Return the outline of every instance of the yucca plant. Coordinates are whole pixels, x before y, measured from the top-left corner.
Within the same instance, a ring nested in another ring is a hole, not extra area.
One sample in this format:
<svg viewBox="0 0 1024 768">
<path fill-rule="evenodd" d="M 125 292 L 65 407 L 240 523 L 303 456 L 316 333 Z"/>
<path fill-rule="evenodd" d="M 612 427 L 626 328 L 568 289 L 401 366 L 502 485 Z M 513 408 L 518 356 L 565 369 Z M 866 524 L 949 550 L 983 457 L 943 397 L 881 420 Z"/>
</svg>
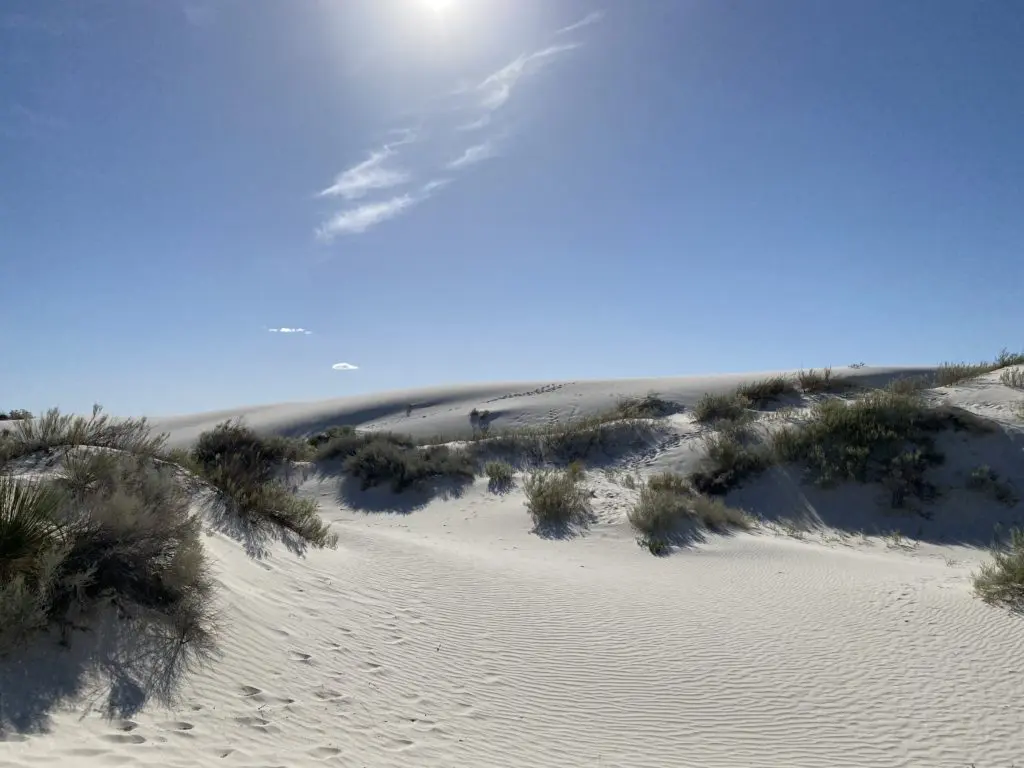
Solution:
<svg viewBox="0 0 1024 768">
<path fill-rule="evenodd" d="M 9 476 L 0 476 L 0 585 L 5 585 L 19 577 L 30 578 L 37 573 L 42 561 L 49 552 L 59 549 L 63 543 L 65 528 L 59 517 L 63 496 L 52 486 L 36 482 L 20 482 Z"/>
</svg>

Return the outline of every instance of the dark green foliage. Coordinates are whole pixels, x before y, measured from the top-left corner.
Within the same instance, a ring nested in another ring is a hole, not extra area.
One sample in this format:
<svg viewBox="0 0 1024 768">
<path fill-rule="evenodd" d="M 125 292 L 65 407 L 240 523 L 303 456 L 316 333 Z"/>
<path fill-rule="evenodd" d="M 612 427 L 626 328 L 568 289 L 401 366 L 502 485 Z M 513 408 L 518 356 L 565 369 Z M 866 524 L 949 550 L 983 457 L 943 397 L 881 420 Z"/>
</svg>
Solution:
<svg viewBox="0 0 1024 768">
<path fill-rule="evenodd" d="M 239 422 L 225 422 L 201 435 L 191 453 L 192 463 L 199 469 L 201 476 L 219 491 L 230 512 L 251 524 L 258 526 L 270 524 L 290 531 L 316 547 L 335 546 L 336 538 L 330 531 L 330 526 L 318 517 L 316 501 L 297 497 L 288 490 L 277 477 L 278 471 L 288 462 L 308 457 L 308 444 L 293 439 L 261 436 Z"/>
<path fill-rule="evenodd" d="M 708 436 L 705 440 L 706 451 L 701 468 L 690 475 L 689 481 L 693 488 L 700 493 L 710 495 L 723 495 L 739 485 L 747 479 L 763 471 L 771 465 L 772 461 L 769 451 L 763 445 L 752 441 L 739 430 L 727 430 Z"/>
<path fill-rule="evenodd" d="M 0 478 L 0 605 L 4 618 L 0 634 L 0 646 L 8 650 L 28 640 L 33 633 L 52 625 L 66 631 L 73 616 L 81 621 L 105 605 L 116 605 L 120 617 L 160 627 L 177 646 L 201 653 L 212 647 L 212 622 L 210 604 L 214 587 L 202 550 L 200 520 L 190 512 L 190 499 L 171 474 L 146 458 L 124 454 L 79 455 L 76 467 L 53 485 L 21 484 L 9 478 Z"/>
<path fill-rule="evenodd" d="M 347 459 L 355 454 L 368 445 L 385 443 L 403 449 L 413 449 L 418 444 L 411 437 L 390 432 L 359 432 L 347 427 L 342 428 L 335 428 L 317 437 L 324 438 L 317 445 L 317 451 L 316 458 L 322 461 Z"/>
<path fill-rule="evenodd" d="M 363 490 L 389 482 L 393 491 L 401 492 L 422 481 L 445 477 L 456 479 L 472 479 L 476 471 L 476 463 L 472 455 L 463 450 L 453 450 L 444 445 L 427 447 L 422 449 L 400 444 L 384 438 L 368 441 L 345 460 L 344 468 L 346 472 L 360 481 Z"/>
</svg>

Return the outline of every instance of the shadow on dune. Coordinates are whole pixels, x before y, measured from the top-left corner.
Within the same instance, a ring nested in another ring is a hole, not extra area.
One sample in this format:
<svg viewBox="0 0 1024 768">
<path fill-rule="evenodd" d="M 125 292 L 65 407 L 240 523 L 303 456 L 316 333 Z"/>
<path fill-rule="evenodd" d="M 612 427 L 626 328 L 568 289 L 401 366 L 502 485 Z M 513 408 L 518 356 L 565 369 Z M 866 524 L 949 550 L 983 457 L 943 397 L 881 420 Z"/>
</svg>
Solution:
<svg viewBox="0 0 1024 768">
<path fill-rule="evenodd" d="M 727 503 L 773 523 L 782 522 L 809 530 L 824 527 L 855 533 L 885 535 L 895 531 L 920 541 L 937 544 L 990 547 L 999 533 L 1024 525 L 1024 465 L 1021 461 L 1024 435 L 1019 429 L 1002 428 L 985 435 L 949 431 L 937 436 L 936 445 L 946 457 L 942 464 L 929 470 L 926 477 L 938 490 L 936 497 L 925 501 L 909 497 L 903 506 L 894 508 L 892 490 L 879 483 L 844 482 L 832 488 L 820 487 L 805 480 L 802 469 L 796 466 L 776 467 L 727 495 Z M 971 474 L 980 467 L 989 467 L 1012 492 L 1017 501 L 1000 500 L 990 491 L 968 488 Z"/>
<path fill-rule="evenodd" d="M 180 683 L 186 675 L 214 656 L 213 646 L 196 647 L 182 644 L 174 630 L 141 617 L 131 620 L 116 616 L 111 610 L 86 631 L 70 631 L 68 647 L 60 645 L 55 632 L 42 636 L 15 656 L 0 659 L 0 741 L 16 738 L 15 734 L 46 733 L 51 725 L 50 715 L 55 709 L 72 704 L 102 713 L 109 718 L 130 718 L 152 701 L 169 706 L 175 702 Z"/>
<path fill-rule="evenodd" d="M 348 475 L 331 471 L 331 475 L 337 474 L 336 501 L 342 505 L 355 510 L 370 513 L 408 514 L 425 507 L 435 500 L 445 500 L 461 498 L 467 489 L 474 481 L 470 478 L 452 479 L 448 478 L 422 482 L 398 493 L 386 486 L 363 488 L 359 480 Z"/>
</svg>

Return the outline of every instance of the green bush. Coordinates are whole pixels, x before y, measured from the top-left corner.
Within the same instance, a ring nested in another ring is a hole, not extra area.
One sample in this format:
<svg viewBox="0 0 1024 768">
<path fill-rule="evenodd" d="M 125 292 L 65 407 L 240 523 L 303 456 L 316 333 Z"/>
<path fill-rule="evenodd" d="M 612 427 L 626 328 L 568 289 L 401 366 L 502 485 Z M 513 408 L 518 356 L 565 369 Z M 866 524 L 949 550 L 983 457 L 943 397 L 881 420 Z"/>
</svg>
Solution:
<svg viewBox="0 0 1024 768">
<path fill-rule="evenodd" d="M 717 532 L 726 532 L 735 528 L 748 529 L 751 525 L 749 518 L 741 511 L 729 507 L 720 500 L 696 494 L 674 483 L 650 482 L 642 488 L 637 502 L 628 514 L 627 519 L 640 536 L 640 542 L 654 554 L 666 554 L 672 543 L 676 543 L 691 525 L 698 524 Z"/>
<path fill-rule="evenodd" d="M 588 524 L 590 518 L 589 491 L 581 481 L 581 473 L 555 470 L 538 470 L 527 476 L 524 482 L 527 509 L 534 522 L 535 529 L 557 531 L 576 525 L 580 526 Z"/>
<path fill-rule="evenodd" d="M 982 566 L 980 570 L 973 578 L 974 592 L 987 603 L 1004 605 L 1018 612 L 1024 610 L 1024 531 L 1012 529 L 1008 547 L 993 550 L 993 562 Z"/>
<path fill-rule="evenodd" d="M 321 461 L 332 460 L 345 460 L 354 455 L 370 444 L 388 444 L 401 449 L 414 449 L 417 444 L 411 437 L 390 432 L 358 432 L 352 428 L 334 428 L 316 437 L 320 441 L 314 444 L 317 449 L 316 458 Z"/>
<path fill-rule="evenodd" d="M 724 495 L 751 477 L 767 469 L 772 463 L 770 452 L 761 444 L 750 440 L 742 431 L 733 429 L 710 435 L 704 438 L 705 452 L 701 467 L 690 475 L 689 482 L 697 492 L 707 495 Z"/>
<path fill-rule="evenodd" d="M 0 480 L 0 607 L 5 620 L 0 627 L 0 647 L 9 650 L 27 641 L 34 633 L 50 626 L 60 627 L 65 640 L 73 618 L 80 624 L 106 605 L 115 604 L 122 619 L 140 622 L 165 634 L 179 648 L 202 654 L 212 648 L 214 630 L 211 609 L 214 583 L 202 551 L 200 519 L 190 513 L 190 499 L 168 469 L 162 469 L 147 458 L 125 454 L 107 455 L 86 456 L 60 480 L 49 484 L 22 483 L 6 476 Z"/>
<path fill-rule="evenodd" d="M 318 505 L 311 499 L 300 498 L 291 493 L 276 476 L 277 471 L 288 462 L 309 456 L 304 443 L 286 438 L 261 436 L 239 422 L 225 422 L 201 434 L 191 453 L 191 463 L 199 469 L 200 476 L 217 489 L 230 512 L 251 525 L 258 527 L 272 525 L 292 532 L 308 543 L 318 547 L 334 547 L 338 539 L 317 514 Z"/>
<path fill-rule="evenodd" d="M 401 492 L 420 482 L 443 477 L 466 480 L 474 478 L 476 471 L 476 463 L 472 455 L 463 450 L 453 450 L 444 445 L 421 448 L 404 446 L 383 438 L 368 442 L 345 460 L 344 468 L 347 473 L 361 481 L 362 490 L 389 482 L 393 492 Z"/>
</svg>

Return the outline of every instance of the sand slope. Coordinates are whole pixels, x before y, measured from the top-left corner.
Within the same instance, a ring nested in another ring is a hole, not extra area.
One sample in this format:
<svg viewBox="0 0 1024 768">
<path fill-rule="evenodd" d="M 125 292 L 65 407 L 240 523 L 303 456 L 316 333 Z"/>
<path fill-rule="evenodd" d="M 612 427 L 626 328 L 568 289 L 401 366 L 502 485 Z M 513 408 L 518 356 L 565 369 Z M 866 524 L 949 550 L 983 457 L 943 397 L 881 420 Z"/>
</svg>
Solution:
<svg viewBox="0 0 1024 768">
<path fill-rule="evenodd" d="M 99 685 L 57 712 L 34 733 L 12 733 L 0 745 L 0 763 L 13 765 L 428 766 L 712 766 L 1006 766 L 1024 761 L 1023 631 L 1019 619 L 972 598 L 968 576 L 984 551 L 934 542 L 896 544 L 828 529 L 796 538 L 770 526 L 735 537 L 714 537 L 667 558 L 655 558 L 636 545 L 624 519 L 632 492 L 598 471 L 590 473 L 599 521 L 585 537 L 550 541 L 532 535 L 520 492 L 491 495 L 482 479 L 458 496 L 434 499 L 408 514 L 369 512 L 339 503 L 334 479 L 308 476 L 301 491 L 317 495 L 342 538 L 339 550 L 297 556 L 278 546 L 257 560 L 223 533 L 206 538 L 222 581 L 222 656 L 187 682 L 175 707 L 146 706 L 126 720 L 106 718 L 101 705 L 110 691 Z M 342 414 L 403 429 L 405 395 L 350 404 L 292 405 L 247 412 L 249 421 L 267 429 L 298 429 Z M 608 383 L 583 383 L 500 399 L 510 418 L 607 408 Z M 1024 398 L 990 378 L 940 394 L 1004 419 L 1009 436 L 1019 437 L 1011 403 Z M 420 427 L 430 433 L 447 431 L 501 387 L 440 393 Z M 713 387 L 733 387 L 736 379 L 617 382 L 615 394 L 655 390 L 683 401 Z M 632 462 L 641 472 L 676 461 L 689 440 L 684 434 L 673 447 Z M 224 415 L 165 421 L 184 440 Z M 367 508 L 404 505 L 383 492 Z"/>
</svg>

